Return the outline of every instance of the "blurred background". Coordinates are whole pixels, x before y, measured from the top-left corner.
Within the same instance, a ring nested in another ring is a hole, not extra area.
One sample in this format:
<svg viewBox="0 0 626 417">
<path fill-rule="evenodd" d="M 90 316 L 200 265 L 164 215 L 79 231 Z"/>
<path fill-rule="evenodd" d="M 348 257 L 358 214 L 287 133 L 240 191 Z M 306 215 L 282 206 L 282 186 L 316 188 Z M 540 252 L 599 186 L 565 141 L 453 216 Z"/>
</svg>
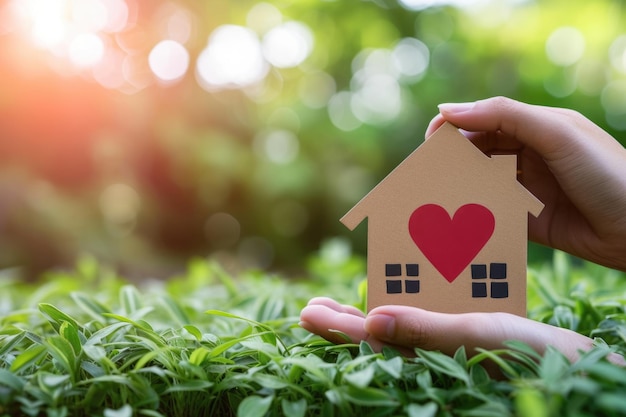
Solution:
<svg viewBox="0 0 626 417">
<path fill-rule="evenodd" d="M 26 279 L 38 276 L 44 270 L 72 264 L 78 255 L 90 254 L 128 277 L 166 277 L 183 268 L 190 257 L 215 257 L 228 268 L 260 268 L 300 274 L 307 257 L 330 237 L 340 236 L 364 255 L 366 227 L 351 234 L 337 220 L 421 142 L 428 122 L 437 113 L 436 104 L 504 95 L 528 102 L 577 109 L 621 140 L 626 136 L 626 3 L 606 0 L 446 0 L 212 0 L 4 0 L 0 2 L 0 268 L 17 268 Z M 546 257 L 546 249 L 531 245 L 530 261 Z"/>
</svg>

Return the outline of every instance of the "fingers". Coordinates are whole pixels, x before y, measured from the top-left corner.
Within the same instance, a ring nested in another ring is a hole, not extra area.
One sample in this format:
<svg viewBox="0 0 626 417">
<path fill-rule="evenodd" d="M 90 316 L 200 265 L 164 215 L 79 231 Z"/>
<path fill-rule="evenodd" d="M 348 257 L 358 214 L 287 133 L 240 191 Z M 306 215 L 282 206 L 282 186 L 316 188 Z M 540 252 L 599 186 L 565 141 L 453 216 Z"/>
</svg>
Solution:
<svg viewBox="0 0 626 417">
<path fill-rule="evenodd" d="M 317 334 L 334 343 L 344 343 L 349 342 L 339 332 L 343 333 L 350 338 L 352 342 L 357 343 L 361 340 L 368 340 L 369 334 L 363 329 L 364 317 L 362 312 L 354 307 L 350 306 L 342 305 L 329 298 L 320 297 L 312 299 L 302 311 L 300 317 L 300 325 L 307 330 L 313 333 Z"/>
<path fill-rule="evenodd" d="M 365 320 L 365 330 L 372 336 L 384 342 L 407 347 L 418 347 L 429 350 L 438 350 L 451 355 L 461 346 L 465 346 L 469 355 L 477 348 L 492 349 L 502 348 L 505 341 L 512 340 L 519 340 L 523 341 L 542 354 L 549 345 L 561 351 L 570 361 L 575 361 L 579 355 L 578 350 L 588 351 L 592 346 L 592 340 L 577 333 L 506 313 L 483 313 L 449 314 L 432 312 L 405 306 L 383 306 L 372 310 Z"/>
<path fill-rule="evenodd" d="M 397 346 L 391 343 L 385 343 L 372 336 L 364 329 L 365 315 L 358 309 L 352 306 L 340 304 L 330 298 L 322 297 L 311 299 L 307 306 L 302 310 L 300 318 L 300 326 L 309 331 L 320 336 L 329 341 L 338 344 L 350 342 L 355 343 L 366 340 L 375 351 L 381 351 L 384 345 L 388 345 L 396 349 L 402 354 L 406 356 L 414 356 L 413 347 Z M 350 340 L 345 340 L 346 335 Z"/>
<path fill-rule="evenodd" d="M 439 106 L 440 114 L 433 119 L 429 128 L 431 130 L 441 125 L 445 119 L 462 129 L 474 132 L 500 132 L 509 137 L 514 138 L 527 145 L 544 155 L 556 152 L 570 140 L 574 125 L 587 119 L 572 111 L 531 105 L 503 97 L 496 97 L 469 103 L 446 103 Z"/>
<path fill-rule="evenodd" d="M 327 297 L 315 297 L 308 302 L 308 306 L 316 305 L 320 305 L 325 306 L 337 312 L 351 314 L 356 316 L 365 317 L 365 315 L 362 311 L 355 307 L 350 305 L 343 305 L 332 299 Z"/>
</svg>

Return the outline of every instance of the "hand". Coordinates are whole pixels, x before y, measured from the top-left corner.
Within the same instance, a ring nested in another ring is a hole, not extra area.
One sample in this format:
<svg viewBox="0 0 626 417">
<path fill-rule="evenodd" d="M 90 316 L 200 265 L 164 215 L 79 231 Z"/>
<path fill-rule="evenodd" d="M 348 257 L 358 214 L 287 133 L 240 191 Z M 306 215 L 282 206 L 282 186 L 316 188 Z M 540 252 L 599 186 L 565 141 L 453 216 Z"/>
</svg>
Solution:
<svg viewBox="0 0 626 417">
<path fill-rule="evenodd" d="M 438 313 L 407 306 L 383 306 L 375 308 L 366 316 L 359 310 L 352 306 L 342 305 L 329 298 L 320 297 L 312 299 L 302 311 L 300 326 L 334 343 L 345 343 L 346 341 L 339 331 L 348 336 L 352 342 L 357 343 L 362 340 L 369 342 L 374 350 L 380 351 L 384 345 L 392 346 L 406 356 L 414 356 L 414 347 L 430 350 L 438 350 L 452 356 L 460 346 L 465 346 L 468 355 L 473 356 L 476 348 L 495 349 L 504 347 L 503 342 L 510 340 L 522 340 L 541 354 L 549 345 L 562 352 L 572 363 L 579 357 L 579 350 L 586 351 L 594 345 L 591 339 L 573 331 L 549 325 L 506 313 L 476 313 L 454 314 Z M 614 363 L 625 365 L 624 357 L 613 353 L 609 358 Z"/>
<path fill-rule="evenodd" d="M 446 120 L 460 128 L 486 154 L 518 152 L 521 171 L 520 182 L 544 203 L 545 207 L 540 216 L 529 220 L 529 237 L 536 242 L 565 251 L 600 264 L 626 271 L 626 170 L 626 150 L 611 136 L 580 114 L 570 110 L 530 105 L 500 97 L 469 103 L 440 105 L 440 114 L 433 119 L 427 131 L 427 137 Z"/>
</svg>

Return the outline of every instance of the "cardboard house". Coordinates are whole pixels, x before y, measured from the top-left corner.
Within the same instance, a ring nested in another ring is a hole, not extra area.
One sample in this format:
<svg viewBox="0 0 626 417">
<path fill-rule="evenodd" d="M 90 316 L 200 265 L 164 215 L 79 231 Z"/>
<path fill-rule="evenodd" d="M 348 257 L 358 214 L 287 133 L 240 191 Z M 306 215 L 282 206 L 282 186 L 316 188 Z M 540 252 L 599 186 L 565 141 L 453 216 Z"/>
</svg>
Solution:
<svg viewBox="0 0 626 417">
<path fill-rule="evenodd" d="M 414 306 L 433 311 L 455 313 L 479 311 L 484 312 L 506 312 L 526 316 L 526 281 L 528 213 L 538 217 L 544 205 L 517 181 L 517 155 L 485 155 L 451 124 L 445 123 L 376 186 L 342 218 L 341 222 L 351 230 L 368 218 L 367 274 L 368 280 L 368 311 L 377 306 L 389 304 Z"/>
</svg>

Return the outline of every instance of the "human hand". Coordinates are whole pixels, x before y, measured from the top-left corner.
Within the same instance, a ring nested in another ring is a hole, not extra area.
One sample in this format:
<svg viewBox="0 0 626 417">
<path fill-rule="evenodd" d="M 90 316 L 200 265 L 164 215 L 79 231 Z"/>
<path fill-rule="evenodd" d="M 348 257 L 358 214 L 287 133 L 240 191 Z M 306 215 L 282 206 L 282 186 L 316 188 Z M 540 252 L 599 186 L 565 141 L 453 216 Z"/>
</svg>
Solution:
<svg viewBox="0 0 626 417">
<path fill-rule="evenodd" d="M 452 356 L 460 346 L 465 346 L 467 353 L 471 356 L 476 353 L 476 347 L 490 350 L 502 348 L 505 341 L 512 340 L 523 341 L 538 352 L 543 353 L 549 345 L 562 352 L 573 363 L 579 356 L 579 351 L 588 351 L 593 345 L 592 339 L 570 330 L 560 328 L 507 313 L 473 313 L 455 314 L 439 313 L 406 306 L 383 306 L 375 308 L 366 316 L 355 307 L 340 304 L 329 298 L 319 297 L 311 300 L 301 313 L 300 326 L 334 343 L 346 343 L 340 332 L 346 335 L 355 343 L 363 340 L 368 342 L 374 350 L 379 351 L 386 345 L 394 348 L 406 356 L 414 356 L 414 347 L 430 350 L 438 350 Z M 624 357 L 613 353 L 609 358 L 614 363 L 625 365 Z"/>
<path fill-rule="evenodd" d="M 612 137 L 579 113 L 571 110 L 530 105 L 501 97 L 497 97 L 470 103 L 442 104 L 438 115 L 430 123 L 426 136 L 430 136 L 445 120 L 457 126 L 485 153 L 517 153 L 521 170 L 520 182 L 546 205 L 539 218 L 529 218 L 529 236 L 532 241 L 563 250 L 602 265 L 626 271 L 626 180 L 626 150 Z"/>
</svg>

